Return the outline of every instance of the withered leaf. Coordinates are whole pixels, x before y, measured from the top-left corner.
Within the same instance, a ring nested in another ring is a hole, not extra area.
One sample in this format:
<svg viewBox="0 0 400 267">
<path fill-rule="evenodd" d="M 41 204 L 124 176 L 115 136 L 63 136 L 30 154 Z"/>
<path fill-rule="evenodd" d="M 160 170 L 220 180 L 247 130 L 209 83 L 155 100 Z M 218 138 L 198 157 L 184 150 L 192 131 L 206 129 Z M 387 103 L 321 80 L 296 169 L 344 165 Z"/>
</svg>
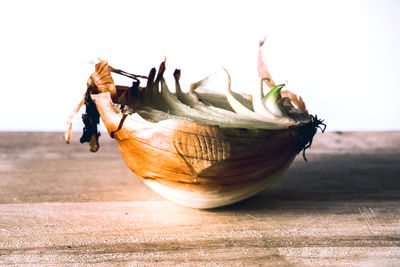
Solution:
<svg viewBox="0 0 400 267">
<path fill-rule="evenodd" d="M 258 76 L 261 78 L 266 78 L 265 82 L 269 88 L 274 88 L 276 85 L 274 81 L 272 79 L 268 70 L 267 64 L 266 63 L 264 59 L 261 51 L 261 47 L 263 46 L 265 40 L 261 40 L 259 44 L 259 47 L 257 59 L 257 64 Z"/>
<path fill-rule="evenodd" d="M 306 114 L 308 114 L 305 104 L 303 100 L 300 95 L 299 97 L 290 91 L 289 90 L 285 90 L 280 92 L 280 96 L 283 98 L 287 97 L 296 108 Z"/>
</svg>

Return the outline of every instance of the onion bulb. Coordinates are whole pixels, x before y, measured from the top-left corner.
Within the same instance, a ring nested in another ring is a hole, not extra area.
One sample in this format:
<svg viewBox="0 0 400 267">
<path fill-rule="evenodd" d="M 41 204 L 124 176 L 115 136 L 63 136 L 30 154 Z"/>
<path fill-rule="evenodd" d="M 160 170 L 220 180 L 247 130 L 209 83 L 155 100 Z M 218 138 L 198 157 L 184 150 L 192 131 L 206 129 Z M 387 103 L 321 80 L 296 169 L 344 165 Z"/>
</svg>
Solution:
<svg viewBox="0 0 400 267">
<path fill-rule="evenodd" d="M 150 187 L 168 199 L 183 205 L 196 208 L 214 208 L 238 202 L 260 192 L 283 174 L 299 152 L 303 151 L 310 146 L 317 129 L 324 130 L 322 120 L 309 114 L 302 99 L 289 91 L 281 91 L 285 84 L 275 85 L 259 52 L 258 72 L 260 77 L 259 86 L 252 91 L 252 97 L 244 96 L 231 91 L 231 77 L 226 69 L 226 86 L 221 93 L 204 89 L 209 77 L 193 84 L 187 89 L 182 88 L 179 81 L 181 74 L 180 70 L 174 71 L 175 93 L 171 92 L 164 78 L 166 65 L 163 61 L 157 71 L 153 68 L 148 75 L 136 75 L 111 67 L 103 60 L 96 64 L 94 73 L 89 77 L 86 94 L 69 119 L 65 140 L 70 142 L 72 117 L 84 102 L 87 110 L 84 133 L 85 138 L 81 138 L 81 142 L 89 142 L 91 151 L 97 151 L 99 134 L 95 123 L 100 116 L 112 139 L 114 138 L 128 167 Z M 132 86 L 120 86 L 114 84 L 112 73 L 123 75 L 133 79 Z M 270 91 L 263 96 L 264 83 L 270 87 Z"/>
</svg>

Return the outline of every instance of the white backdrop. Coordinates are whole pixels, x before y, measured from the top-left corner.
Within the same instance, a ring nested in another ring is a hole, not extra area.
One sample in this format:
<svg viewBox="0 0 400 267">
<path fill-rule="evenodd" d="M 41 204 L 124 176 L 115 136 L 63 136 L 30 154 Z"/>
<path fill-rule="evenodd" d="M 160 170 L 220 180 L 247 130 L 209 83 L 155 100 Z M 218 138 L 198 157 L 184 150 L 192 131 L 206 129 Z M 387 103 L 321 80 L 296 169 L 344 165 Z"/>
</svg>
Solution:
<svg viewBox="0 0 400 267">
<path fill-rule="evenodd" d="M 277 83 L 288 82 L 287 88 L 303 97 L 310 112 L 324 118 L 330 130 L 400 130 L 400 108 L 398 102 L 400 98 L 400 1 L 161 1 L 0 1 L 0 130 L 64 130 L 67 117 L 80 99 L 85 89 L 86 80 L 95 68 L 89 62 L 100 58 L 105 59 L 114 67 L 138 74 L 147 74 L 150 67 L 157 66 L 167 56 L 167 77 L 176 68 L 182 68 L 182 82 L 188 84 L 204 77 L 222 66 L 229 70 L 232 78 L 232 90 L 250 93 L 256 81 L 256 56 L 259 40 L 266 36 L 264 51 L 272 76 Z M 80 131 L 82 125 L 78 115 L 74 121 L 74 130 Z"/>
</svg>

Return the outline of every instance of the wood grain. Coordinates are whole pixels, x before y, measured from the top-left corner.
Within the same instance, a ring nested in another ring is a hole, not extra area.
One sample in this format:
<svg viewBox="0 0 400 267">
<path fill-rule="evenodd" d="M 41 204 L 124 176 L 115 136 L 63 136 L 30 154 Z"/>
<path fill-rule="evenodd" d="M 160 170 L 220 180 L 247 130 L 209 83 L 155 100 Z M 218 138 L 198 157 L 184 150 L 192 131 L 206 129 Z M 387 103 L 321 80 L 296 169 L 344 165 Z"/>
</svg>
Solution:
<svg viewBox="0 0 400 267">
<path fill-rule="evenodd" d="M 208 211 L 185 208 L 166 201 L 147 188 L 125 165 L 114 141 L 104 134 L 101 138 L 101 149 L 95 154 L 88 152 L 86 145 L 79 144 L 79 135 L 75 134 L 70 145 L 63 144 L 62 133 L 0 133 L 0 265 L 45 265 L 75 264 L 153 266 L 157 265 L 202 266 L 345 266 L 398 266 L 400 261 L 400 132 L 327 133 L 316 137 L 313 146 L 308 152 L 309 163 L 298 157 L 285 175 L 269 188 L 251 199 L 228 207 Z"/>
</svg>

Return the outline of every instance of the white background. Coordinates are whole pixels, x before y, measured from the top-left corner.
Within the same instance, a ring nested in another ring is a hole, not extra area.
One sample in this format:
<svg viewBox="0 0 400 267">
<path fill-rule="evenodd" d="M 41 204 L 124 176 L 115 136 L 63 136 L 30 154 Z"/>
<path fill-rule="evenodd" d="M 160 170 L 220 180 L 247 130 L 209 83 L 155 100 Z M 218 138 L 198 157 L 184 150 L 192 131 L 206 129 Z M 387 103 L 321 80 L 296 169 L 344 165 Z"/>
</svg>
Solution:
<svg viewBox="0 0 400 267">
<path fill-rule="evenodd" d="M 64 131 L 66 118 L 78 102 L 85 90 L 86 81 L 94 68 L 89 62 L 100 58 L 108 60 L 110 65 L 136 74 L 147 74 L 150 67 L 157 66 L 167 56 L 167 77 L 177 68 L 182 68 L 182 81 L 187 84 L 199 80 L 222 66 L 229 70 L 232 78 L 232 90 L 250 93 L 256 81 L 256 57 L 259 40 L 266 36 L 266 44 L 263 50 L 272 76 L 277 83 L 288 82 L 287 88 L 303 97 L 310 112 L 324 118 L 329 130 L 400 130 L 400 85 L 400 1 L 177 1 L 0 1 L 0 130 Z M 78 114 L 74 121 L 74 130 L 81 131 L 82 125 Z"/>
</svg>

